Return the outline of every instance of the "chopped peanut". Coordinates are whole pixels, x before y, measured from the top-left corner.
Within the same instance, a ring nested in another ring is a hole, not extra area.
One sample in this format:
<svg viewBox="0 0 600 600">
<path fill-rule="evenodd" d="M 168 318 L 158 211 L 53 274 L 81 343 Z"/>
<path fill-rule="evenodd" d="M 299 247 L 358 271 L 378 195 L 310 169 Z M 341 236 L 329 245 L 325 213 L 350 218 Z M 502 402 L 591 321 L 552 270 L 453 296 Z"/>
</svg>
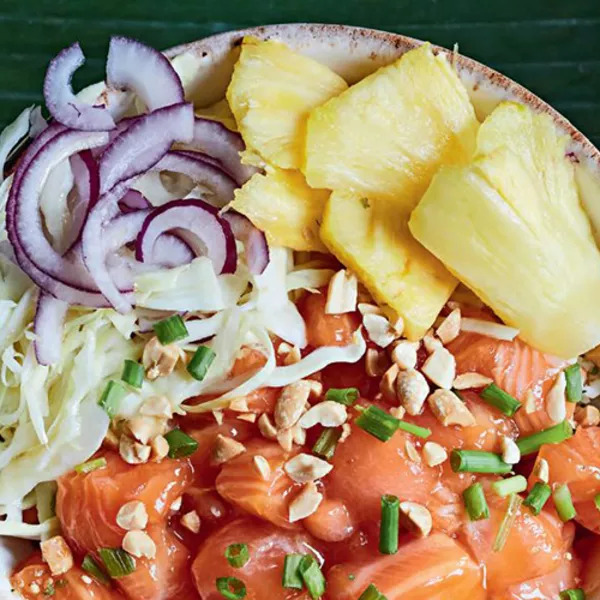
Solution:
<svg viewBox="0 0 600 600">
<path fill-rule="evenodd" d="M 228 408 L 234 412 L 247 413 L 249 409 L 248 407 L 247 398 L 244 396 L 240 396 L 242 397 L 235 398 L 231 401 Z"/>
<path fill-rule="evenodd" d="M 430 390 L 429 385 L 421 373 L 413 369 L 400 371 L 396 379 L 396 393 L 400 403 L 410 415 L 419 415 Z"/>
<path fill-rule="evenodd" d="M 151 450 L 150 446 L 144 445 L 137 442 L 127 436 L 123 435 L 120 439 L 119 448 L 119 452 L 122 459 L 129 464 L 140 464 L 148 462 L 151 454 Z"/>
<path fill-rule="evenodd" d="M 414 444 L 408 439 L 405 443 L 405 450 L 408 457 L 412 462 L 419 464 L 421 463 L 421 457 L 416 448 Z"/>
<path fill-rule="evenodd" d="M 342 433 L 340 437 L 338 443 L 342 443 L 346 441 L 350 435 L 352 430 L 350 425 L 348 423 L 344 423 L 342 426 Z"/>
<path fill-rule="evenodd" d="M 389 321 L 385 316 L 377 314 L 365 314 L 363 317 L 363 325 L 371 341 L 381 348 L 385 348 L 391 344 L 397 336 Z"/>
<path fill-rule="evenodd" d="M 341 425 L 347 421 L 347 411 L 346 406 L 334 401 L 324 401 L 313 406 L 300 418 L 299 423 L 304 429 L 308 429 L 318 424 L 327 427 L 336 427 Z"/>
<path fill-rule="evenodd" d="M 325 308 L 325 314 L 341 314 L 355 311 L 357 306 L 358 284 L 356 276 L 343 269 L 333 275 L 329 283 Z"/>
<path fill-rule="evenodd" d="M 457 376 L 454 380 L 452 387 L 457 390 L 463 390 L 484 387 L 492 383 L 492 379 L 478 373 L 473 372 L 469 372 Z"/>
<path fill-rule="evenodd" d="M 301 380 L 288 385 L 283 388 L 275 406 L 274 417 L 276 426 L 278 430 L 286 429 L 292 427 L 299 419 L 303 413 L 309 397 L 311 389 L 311 384 L 304 380 Z"/>
<path fill-rule="evenodd" d="M 370 303 L 359 303 L 357 306 L 358 310 L 362 316 L 369 314 L 384 315 L 383 311 L 377 305 Z"/>
<path fill-rule="evenodd" d="M 73 557 L 70 549 L 63 537 L 59 535 L 41 542 L 41 550 L 43 559 L 48 565 L 52 575 L 61 575 L 69 571 L 73 566 Z"/>
<path fill-rule="evenodd" d="M 438 350 L 444 347 L 440 340 L 435 337 L 432 330 L 429 330 L 423 338 L 423 344 L 428 354 L 431 354 L 437 350 Z"/>
<path fill-rule="evenodd" d="M 454 309 L 443 321 L 436 330 L 436 334 L 443 344 L 447 344 L 455 339 L 460 334 L 461 314 L 460 309 Z"/>
<path fill-rule="evenodd" d="M 307 482 L 301 492 L 300 492 L 289 505 L 289 521 L 292 523 L 305 518 L 316 512 L 323 498 L 322 494 L 318 492 L 316 484 L 313 482 Z"/>
<path fill-rule="evenodd" d="M 392 361 L 402 370 L 413 369 L 415 368 L 417 361 L 417 351 L 419 347 L 419 342 L 411 342 L 404 340 L 400 340 L 394 347 L 391 356 Z"/>
<path fill-rule="evenodd" d="M 292 428 L 288 428 L 283 430 L 278 431 L 276 437 L 277 441 L 281 447 L 283 449 L 287 452 L 290 452 L 293 448 L 293 433 Z"/>
<path fill-rule="evenodd" d="M 145 401 L 140 408 L 140 414 L 147 416 L 168 419 L 172 418 L 173 411 L 169 399 L 165 396 L 152 396 Z"/>
<path fill-rule="evenodd" d="M 201 521 L 198 514 L 194 509 L 182 516 L 180 521 L 181 525 L 193 533 L 198 534 L 200 530 L 201 525 Z"/>
<path fill-rule="evenodd" d="M 159 419 L 155 417 L 149 416 L 137 415 L 130 419 L 127 423 L 129 430 L 138 441 L 145 445 L 152 439 L 165 433 L 167 428 L 167 421 L 163 419 Z"/>
<path fill-rule="evenodd" d="M 384 374 L 390 364 L 386 354 L 370 347 L 366 352 L 365 359 L 365 366 L 366 374 L 370 377 L 378 377 Z"/>
<path fill-rule="evenodd" d="M 535 395 L 531 390 L 527 390 L 525 396 L 524 409 L 526 414 L 531 414 L 537 411 L 537 399 Z"/>
<path fill-rule="evenodd" d="M 300 445 L 304 445 L 306 442 L 306 430 L 304 429 L 298 423 L 292 427 L 291 430 L 293 443 Z"/>
<path fill-rule="evenodd" d="M 456 364 L 455 358 L 449 351 L 442 347 L 440 347 L 433 352 L 427 359 L 423 365 L 422 372 L 435 384 L 441 388 L 446 389 L 450 389 L 455 378 Z"/>
<path fill-rule="evenodd" d="M 510 438 L 506 436 L 503 436 L 501 442 L 502 454 L 502 458 L 504 462 L 511 465 L 516 464 L 520 461 L 521 456 L 520 451 L 516 443 Z"/>
<path fill-rule="evenodd" d="M 297 483 L 305 483 L 319 479 L 325 476 L 332 470 L 333 466 L 328 462 L 312 455 L 301 453 L 289 460 L 284 464 L 284 468 L 288 475 Z"/>
<path fill-rule="evenodd" d="M 218 425 L 222 425 L 224 420 L 224 415 L 222 410 L 213 410 L 212 413 L 214 418 Z"/>
<path fill-rule="evenodd" d="M 427 465 L 433 467 L 443 463 L 447 460 L 448 456 L 447 452 L 444 447 L 434 442 L 425 442 L 423 449 L 423 456 Z"/>
<path fill-rule="evenodd" d="M 587 427 L 596 426 L 600 424 L 600 413 L 599 409 L 595 406 L 589 404 L 585 406 L 578 406 L 575 410 L 574 416 L 576 423 L 582 427 Z"/>
<path fill-rule="evenodd" d="M 213 448 L 212 461 L 215 464 L 223 464 L 245 452 L 246 449 L 244 445 L 234 439 L 218 434 Z"/>
<path fill-rule="evenodd" d="M 148 534 L 143 531 L 137 530 L 127 531 L 122 542 L 122 548 L 128 553 L 136 558 L 140 558 L 144 557 L 150 559 L 154 559 L 156 555 L 156 546 L 154 541 Z"/>
<path fill-rule="evenodd" d="M 266 413 L 263 413 L 258 420 L 258 427 L 260 432 L 262 436 L 268 439 L 274 440 L 277 435 L 277 431 L 271 420 L 270 416 Z"/>
<path fill-rule="evenodd" d="M 405 408 L 401 406 L 394 406 L 396 407 L 392 407 L 389 411 L 392 416 L 398 419 L 402 419 L 404 416 L 406 412 Z"/>
<path fill-rule="evenodd" d="M 155 462 L 159 462 L 168 456 L 169 449 L 169 445 L 166 439 L 163 435 L 158 435 L 150 442 L 152 461 Z"/>
<path fill-rule="evenodd" d="M 174 369 L 181 355 L 180 348 L 175 344 L 163 346 L 155 335 L 147 343 L 144 348 L 142 360 L 148 379 L 153 380 L 160 377 L 169 375 Z"/>
<path fill-rule="evenodd" d="M 394 363 L 384 374 L 379 385 L 379 389 L 382 394 L 384 399 L 389 403 L 394 404 L 397 402 L 396 387 L 396 382 L 399 372 L 399 367 Z"/>
<path fill-rule="evenodd" d="M 552 422 L 556 424 L 562 422 L 566 417 L 566 397 L 565 393 L 566 389 L 566 378 L 562 370 L 556 377 L 555 381 L 546 398 L 546 411 Z"/>
<path fill-rule="evenodd" d="M 269 463 L 267 459 L 261 455 L 255 455 L 253 458 L 253 463 L 255 468 L 261 477 L 265 481 L 269 481 L 271 476 L 271 468 Z"/>
<path fill-rule="evenodd" d="M 533 470 L 533 475 L 543 483 L 548 483 L 549 479 L 549 464 L 546 459 L 540 458 L 536 463 Z"/>
<path fill-rule="evenodd" d="M 474 426 L 476 422 L 474 417 L 467 407 L 455 394 L 450 391 L 442 389 L 439 389 L 429 396 L 427 400 L 435 416 L 444 426 L 457 425 L 465 427 Z"/>
<path fill-rule="evenodd" d="M 286 367 L 287 366 L 298 363 L 302 359 L 300 348 L 294 345 L 289 352 L 285 356 L 283 363 Z"/>
<path fill-rule="evenodd" d="M 242 413 L 237 416 L 237 419 L 251 423 L 252 423 L 256 422 L 257 416 L 255 413 Z"/>
<path fill-rule="evenodd" d="M 432 528 L 432 518 L 431 514 L 427 508 L 414 502 L 406 501 L 400 503 L 400 520 L 405 528 L 424 537 L 428 536 Z"/>
<path fill-rule="evenodd" d="M 141 530 L 145 528 L 148 522 L 148 515 L 144 503 L 140 501 L 132 501 L 122 505 L 117 514 L 116 521 L 119 527 L 128 531 L 137 529 Z"/>
</svg>

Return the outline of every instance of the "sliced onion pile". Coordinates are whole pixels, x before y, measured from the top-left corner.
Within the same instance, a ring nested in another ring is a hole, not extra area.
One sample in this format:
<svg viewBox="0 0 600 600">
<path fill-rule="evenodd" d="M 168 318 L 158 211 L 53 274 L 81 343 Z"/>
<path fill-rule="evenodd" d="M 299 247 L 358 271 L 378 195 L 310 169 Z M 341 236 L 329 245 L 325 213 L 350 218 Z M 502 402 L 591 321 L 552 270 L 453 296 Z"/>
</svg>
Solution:
<svg viewBox="0 0 600 600">
<path fill-rule="evenodd" d="M 62 326 L 69 304 L 96 307 L 111 306 L 124 313 L 132 309 L 134 275 L 152 268 L 185 265 L 199 255 L 211 258 L 216 273 L 233 273 L 237 267 L 236 237 L 244 246 L 244 258 L 251 272 L 261 274 L 270 259 L 265 238 L 244 216 L 229 211 L 221 217 L 218 211 L 232 200 L 235 188 L 244 183 L 256 170 L 241 164 L 240 153 L 244 148 L 241 136 L 216 122 L 194 117 L 193 106 L 185 102 L 182 83 L 165 55 L 129 38 L 115 37 L 111 40 L 106 69 L 106 98 L 116 98 L 118 102 L 85 103 L 74 94 L 71 85 L 73 74 L 86 60 L 78 43 L 66 48 L 51 61 L 44 82 L 44 99 L 54 121 L 37 135 L 18 162 L 6 207 L 6 228 L 16 262 L 41 289 L 34 324 L 38 363 L 51 364 L 59 358 Z M 59 246 L 48 238 L 39 202 L 48 174 L 68 159 L 74 182 L 68 197 L 69 214 L 65 218 L 69 228 Z M 159 206 L 131 187 L 144 174 L 164 170 L 188 177 L 207 200 L 181 199 Z M 145 106 L 142 114 L 131 114 L 131 106 Z"/>
</svg>

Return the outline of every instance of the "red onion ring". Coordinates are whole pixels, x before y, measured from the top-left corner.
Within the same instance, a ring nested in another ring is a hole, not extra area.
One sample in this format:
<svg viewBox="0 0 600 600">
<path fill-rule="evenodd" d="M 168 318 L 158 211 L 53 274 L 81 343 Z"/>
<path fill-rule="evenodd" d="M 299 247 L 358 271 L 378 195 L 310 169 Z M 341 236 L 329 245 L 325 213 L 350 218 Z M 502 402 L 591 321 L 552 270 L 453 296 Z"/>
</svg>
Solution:
<svg viewBox="0 0 600 600">
<path fill-rule="evenodd" d="M 71 85 L 71 80 L 74 73 L 86 60 L 79 44 L 75 44 L 61 51 L 49 64 L 44 81 L 43 92 L 46 105 L 51 115 L 60 123 L 74 129 L 89 131 L 106 131 L 115 127 L 115 123 L 111 115 L 105 108 L 86 104 L 77 99 L 73 92 Z"/>
<path fill-rule="evenodd" d="M 171 268 L 188 264 L 195 258 L 193 250 L 185 241 L 175 234 L 171 233 L 164 233 L 157 238 L 153 249 L 153 258 L 156 264 L 167 268 Z"/>
<path fill-rule="evenodd" d="M 196 256 L 206 255 L 213 262 L 215 273 L 235 273 L 237 259 L 234 236 L 228 223 L 219 217 L 217 209 L 201 200 L 190 199 L 186 200 L 175 200 L 155 209 L 146 219 L 138 236 L 136 247 L 136 258 L 141 262 L 155 263 L 155 247 L 157 239 L 166 232 L 174 232 L 187 243 Z"/>
<path fill-rule="evenodd" d="M 148 200 L 142 193 L 133 189 L 129 189 L 118 202 L 121 212 L 126 213 L 147 209 L 152 207 L 151 203 Z"/>
<path fill-rule="evenodd" d="M 161 53 L 135 40 L 124 37 L 116 36 L 111 38 L 106 66 L 107 80 L 109 86 L 120 89 L 128 89 L 134 92 L 142 101 L 150 111 L 171 105 L 184 102 L 184 91 L 179 77 L 166 57 Z"/>
<path fill-rule="evenodd" d="M 221 214 L 221 217 L 229 223 L 236 239 L 240 240 L 244 244 L 246 261 L 249 271 L 254 274 L 258 275 L 263 273 L 269 262 L 270 257 L 268 244 L 264 233 L 255 227 L 247 217 L 233 210 Z"/>
<path fill-rule="evenodd" d="M 40 291 L 37 302 L 34 320 L 34 332 L 36 336 L 34 343 L 34 349 L 38 363 L 41 365 L 50 365 L 59 361 L 61 353 L 63 332 L 63 328 L 69 306 L 68 303 L 49 295 L 43 291 Z"/>
</svg>

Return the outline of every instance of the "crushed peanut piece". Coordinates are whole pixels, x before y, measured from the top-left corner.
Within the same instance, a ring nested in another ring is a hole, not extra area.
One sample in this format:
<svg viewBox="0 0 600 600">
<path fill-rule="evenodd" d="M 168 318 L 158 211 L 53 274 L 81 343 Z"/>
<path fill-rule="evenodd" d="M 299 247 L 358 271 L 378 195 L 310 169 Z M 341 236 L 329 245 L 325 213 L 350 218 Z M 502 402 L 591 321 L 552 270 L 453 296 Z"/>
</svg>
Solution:
<svg viewBox="0 0 600 600">
<path fill-rule="evenodd" d="M 300 445 L 304 445 L 306 442 L 306 430 L 304 429 L 298 423 L 291 428 L 292 436 L 293 443 Z"/>
<path fill-rule="evenodd" d="M 255 455 L 253 458 L 253 464 L 256 470 L 264 481 L 269 481 L 271 476 L 271 469 L 270 464 L 264 456 L 260 455 Z"/>
<path fill-rule="evenodd" d="M 258 427 L 260 432 L 263 437 L 267 439 L 274 440 L 277 435 L 277 431 L 271 420 L 270 416 L 266 413 L 263 413 L 258 420 Z"/>
<path fill-rule="evenodd" d="M 319 381 L 312 379 L 307 379 L 306 382 L 310 387 L 309 397 L 312 398 L 317 399 L 321 397 L 323 393 L 323 384 Z"/>
<path fill-rule="evenodd" d="M 384 315 L 384 314 L 380 307 L 374 304 L 370 303 L 358 303 L 357 307 L 359 312 L 363 316 L 369 314 Z"/>
<path fill-rule="evenodd" d="M 105 448 L 117 451 L 119 447 L 119 438 L 117 434 L 113 430 L 109 428 L 103 441 L 101 445 Z"/>
<path fill-rule="evenodd" d="M 201 521 L 198 514 L 194 509 L 182 516 L 180 521 L 181 525 L 193 533 L 198 534 L 200 530 L 201 525 Z"/>
<path fill-rule="evenodd" d="M 379 385 L 379 389 L 382 394 L 384 399 L 389 403 L 395 404 L 397 402 L 396 387 L 395 383 L 399 373 L 399 368 L 396 364 L 392 364 L 392 366 L 384 373 Z"/>
<path fill-rule="evenodd" d="M 346 423 L 345 422 L 342 426 L 342 432 L 340 437 L 338 441 L 338 443 L 342 443 L 346 441 L 350 435 L 352 430 L 350 424 Z"/>
<path fill-rule="evenodd" d="M 533 475 L 543 483 L 548 483 L 549 479 L 549 464 L 546 459 L 541 458 L 536 461 L 533 471 Z"/>
<path fill-rule="evenodd" d="M 443 463 L 447 460 L 448 456 L 447 452 L 444 447 L 434 442 L 426 442 L 423 447 L 423 456 L 427 465 L 433 467 Z"/>
<path fill-rule="evenodd" d="M 397 336 L 389 321 L 385 316 L 377 314 L 367 314 L 363 316 L 363 324 L 370 340 L 378 346 L 385 349 L 388 346 L 395 340 Z"/>
<path fill-rule="evenodd" d="M 323 401 L 313 406 L 300 418 L 299 423 L 304 429 L 308 429 L 318 424 L 327 427 L 336 427 L 341 425 L 347 421 L 347 411 L 346 406 L 334 401 Z"/>
<path fill-rule="evenodd" d="M 535 395 L 531 390 L 527 390 L 525 396 L 524 409 L 526 414 L 531 414 L 537 411 L 537 399 Z"/>
<path fill-rule="evenodd" d="M 230 403 L 228 408 L 234 412 L 247 413 L 249 410 L 246 396 L 242 396 L 233 399 Z"/>
<path fill-rule="evenodd" d="M 146 507 L 142 501 L 131 501 L 121 506 L 117 514 L 116 522 L 119 527 L 125 530 L 145 529 L 148 522 L 148 516 Z"/>
<path fill-rule="evenodd" d="M 457 390 L 464 390 L 483 387 L 487 386 L 494 381 L 490 378 L 475 372 L 469 372 L 456 376 L 452 385 L 453 388 Z"/>
<path fill-rule="evenodd" d="M 456 366 L 456 362 L 454 356 L 447 350 L 443 346 L 433 352 L 426 360 L 421 370 L 433 383 L 442 388 L 447 390 L 451 388 L 455 378 Z"/>
<path fill-rule="evenodd" d="M 419 464 L 421 463 L 421 457 L 417 450 L 415 446 L 410 440 L 406 440 L 405 445 L 405 450 L 408 457 L 412 462 Z"/>
<path fill-rule="evenodd" d="M 442 389 L 438 389 L 432 394 L 427 399 L 432 411 L 440 423 L 445 426 L 456 425 L 465 427 L 474 426 L 476 423 L 474 416 L 467 407 L 455 394 L 450 391 Z"/>
<path fill-rule="evenodd" d="M 442 322 L 436 330 L 436 334 L 443 344 L 447 344 L 455 339 L 460 334 L 461 317 L 461 313 L 460 309 L 454 309 Z"/>
<path fill-rule="evenodd" d="M 169 400 L 166 396 L 162 395 L 160 396 L 153 396 L 147 399 L 140 407 L 140 414 L 147 416 L 169 419 L 173 416 L 173 411 Z"/>
<path fill-rule="evenodd" d="M 313 482 L 307 482 L 301 492 L 300 492 L 289 505 L 289 519 L 290 523 L 296 522 L 309 516 L 315 512 L 318 508 L 323 499 L 323 495 L 318 492 L 316 484 Z"/>
<path fill-rule="evenodd" d="M 421 413 L 424 404 L 430 391 L 429 385 L 423 375 L 419 372 L 413 369 L 400 371 L 396 379 L 396 394 L 401 404 L 411 416 L 417 415 Z"/>
<path fill-rule="evenodd" d="M 129 430 L 138 441 L 145 445 L 152 439 L 158 435 L 166 434 L 167 425 L 167 421 L 163 419 L 159 419 L 155 417 L 149 416 L 137 415 L 126 422 Z"/>
<path fill-rule="evenodd" d="M 588 427 L 600 425 L 600 410 L 595 406 L 589 404 L 585 406 L 577 406 L 575 409 L 574 417 L 577 424 L 582 427 Z"/>
<path fill-rule="evenodd" d="M 424 336 L 422 341 L 425 348 L 429 355 L 437 350 L 444 347 L 440 340 L 435 337 L 433 330 L 429 330 Z"/>
<path fill-rule="evenodd" d="M 122 541 L 122 548 L 128 553 L 136 558 L 140 558 L 144 557 L 150 559 L 154 559 L 156 555 L 156 545 L 152 538 L 148 534 L 143 531 L 137 530 L 133 530 L 126 533 Z"/>
<path fill-rule="evenodd" d="M 325 306 L 325 314 L 341 314 L 355 311 L 357 306 L 358 284 L 356 276 L 344 269 L 342 269 L 333 275 L 328 285 L 327 298 Z"/>
<path fill-rule="evenodd" d="M 52 575 L 61 575 L 69 571 L 73 566 L 73 557 L 70 549 L 65 540 L 62 536 L 58 535 L 41 542 L 42 559 L 47 563 Z"/>
<path fill-rule="evenodd" d="M 517 464 L 520 460 L 521 456 L 520 451 L 516 443 L 512 439 L 507 436 L 503 436 L 501 441 L 502 457 L 503 461 L 507 463 L 512 465 Z"/>
<path fill-rule="evenodd" d="M 400 503 L 400 521 L 405 528 L 424 537 L 428 536 L 432 528 L 432 518 L 431 514 L 427 508 L 414 502 L 406 501 Z"/>
<path fill-rule="evenodd" d="M 281 356 L 285 356 L 286 355 L 291 351 L 293 346 L 289 344 L 286 342 L 281 342 L 278 347 L 277 350 L 277 355 Z"/>
<path fill-rule="evenodd" d="M 218 425 L 222 425 L 224 421 L 224 414 L 222 410 L 213 410 L 212 413 L 214 418 Z"/>
<path fill-rule="evenodd" d="M 91 585 L 93 582 L 92 578 L 86 575 L 82 575 L 81 578 L 82 581 L 87 585 Z"/>
<path fill-rule="evenodd" d="M 282 430 L 278 431 L 276 437 L 277 441 L 283 450 L 290 452 L 293 448 L 293 435 L 292 428 Z"/>
<path fill-rule="evenodd" d="M 311 384 L 304 380 L 301 380 L 288 385 L 283 388 L 275 406 L 274 416 L 275 424 L 278 430 L 290 428 L 297 422 L 303 413 L 311 391 Z"/>
<path fill-rule="evenodd" d="M 170 510 L 174 512 L 178 512 L 181 508 L 183 500 L 181 496 L 174 501 L 173 502 L 170 507 Z"/>
<path fill-rule="evenodd" d="M 215 464 L 223 464 L 245 452 L 246 450 L 245 446 L 232 438 L 218 434 L 215 441 L 212 454 L 212 462 Z"/>
<path fill-rule="evenodd" d="M 37 583 L 33 582 L 34 583 L 31 583 L 29 587 L 29 591 L 33 594 L 39 594 L 41 593 L 41 589 L 39 585 Z"/>
<path fill-rule="evenodd" d="M 257 422 L 256 421 L 257 417 L 256 413 L 242 413 L 237 416 L 237 419 L 251 423 Z"/>
<path fill-rule="evenodd" d="M 369 348 L 366 352 L 365 359 L 365 366 L 366 374 L 370 377 L 379 377 L 383 375 L 389 366 L 389 361 L 386 354 L 373 348 Z"/>
<path fill-rule="evenodd" d="M 286 367 L 297 363 L 302 359 L 300 348 L 294 345 L 291 350 L 285 356 L 283 363 Z"/>
<path fill-rule="evenodd" d="M 163 346 L 155 335 L 146 344 L 144 348 L 142 360 L 148 379 L 153 380 L 160 377 L 169 375 L 174 369 L 181 355 L 180 349 L 176 344 L 172 344 Z"/>
<path fill-rule="evenodd" d="M 419 342 L 411 342 L 404 340 L 400 340 L 394 347 L 391 354 L 392 360 L 401 370 L 414 369 L 417 363 L 417 351 L 419 347 Z"/>
<path fill-rule="evenodd" d="M 305 483 L 319 479 L 325 476 L 331 471 L 333 467 L 330 463 L 315 456 L 304 453 L 300 453 L 286 462 L 284 468 L 288 475 L 297 483 Z"/>
<path fill-rule="evenodd" d="M 159 462 L 168 456 L 169 449 L 169 445 L 167 439 L 162 435 L 158 435 L 150 442 L 152 461 L 155 462 Z"/>
<path fill-rule="evenodd" d="M 150 446 L 144 445 L 137 442 L 125 435 L 120 437 L 119 452 L 122 459 L 129 464 L 142 464 L 148 462 L 151 454 L 151 450 Z"/>
<path fill-rule="evenodd" d="M 552 422 L 556 424 L 565 420 L 566 416 L 566 377 L 562 371 L 557 375 L 553 385 L 549 391 L 546 398 L 546 411 Z"/>
<path fill-rule="evenodd" d="M 392 416 L 398 419 L 402 419 L 405 415 L 406 411 L 404 407 L 400 406 L 395 406 L 390 409 L 389 412 Z"/>
</svg>

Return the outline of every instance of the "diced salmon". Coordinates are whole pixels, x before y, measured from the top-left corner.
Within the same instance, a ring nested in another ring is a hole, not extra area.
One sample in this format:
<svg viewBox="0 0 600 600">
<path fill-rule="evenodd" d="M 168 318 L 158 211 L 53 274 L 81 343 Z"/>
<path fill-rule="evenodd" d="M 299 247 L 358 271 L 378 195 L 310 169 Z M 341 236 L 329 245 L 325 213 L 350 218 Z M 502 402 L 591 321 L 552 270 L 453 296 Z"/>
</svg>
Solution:
<svg viewBox="0 0 600 600">
<path fill-rule="evenodd" d="M 328 542 L 340 542 L 350 537 L 355 532 L 355 526 L 353 522 L 348 509 L 344 503 L 338 500 L 324 499 L 315 513 L 314 513 L 302 521 L 307 530 L 316 538 Z"/>
<path fill-rule="evenodd" d="M 414 462 L 408 457 L 406 443 L 411 442 L 419 447 L 424 441 L 402 431 L 397 431 L 389 441 L 382 442 L 353 424 L 350 437 L 338 446 L 332 461 L 334 468 L 324 481 L 328 498 L 337 499 L 344 503 L 357 523 L 378 519 L 380 515 L 380 503 L 382 494 L 394 494 L 402 500 L 409 500 L 426 506 L 432 514 L 435 529 L 450 533 L 458 528 L 464 515 L 464 507 L 461 496 L 444 483 L 441 467 L 430 468 L 423 462 Z"/>
<path fill-rule="evenodd" d="M 559 444 L 546 444 L 541 447 L 537 457 L 537 461 L 544 459 L 548 462 L 550 483 L 567 483 L 577 512 L 576 520 L 589 529 L 600 534 L 600 513 L 594 504 L 594 497 L 600 493 L 600 427 L 591 427 L 587 428 L 578 428 L 571 438 Z"/>
<path fill-rule="evenodd" d="M 309 346 L 317 347 L 324 346 L 343 346 L 351 343 L 353 333 L 361 323 L 358 313 L 331 314 L 325 314 L 325 307 L 327 296 L 327 290 L 323 289 L 318 294 L 308 294 L 301 300 L 299 308 L 305 322 L 307 331 L 307 341 Z"/>
<path fill-rule="evenodd" d="M 370 559 L 336 565 L 329 570 L 327 577 L 328 596 L 336 600 L 356 600 L 371 583 L 389 600 L 444 600 L 455 599 L 484 600 L 486 596 L 483 586 L 481 570 L 456 542 L 444 534 L 434 534 L 427 538 L 414 540 L 402 546 L 395 555 L 375 555 Z"/>
<path fill-rule="evenodd" d="M 535 517 L 528 508 L 522 506 L 510 531 L 506 542 L 501 551 L 493 551 L 494 541 L 507 508 L 509 498 L 501 498 L 486 488 L 486 496 L 491 516 L 487 519 L 478 521 L 467 521 L 462 530 L 460 536 L 476 561 L 485 566 L 487 589 L 493 594 L 498 594 L 510 587 L 551 573 L 561 567 L 565 558 L 565 554 L 571 547 L 574 531 L 573 525 L 568 523 L 564 525 L 554 514 L 545 510 Z"/>
<path fill-rule="evenodd" d="M 309 597 L 305 593 L 285 588 L 281 584 L 285 554 L 309 554 L 314 545 L 306 534 L 281 530 L 268 523 L 256 521 L 248 517 L 233 521 L 214 533 L 205 540 L 192 566 L 192 570 L 197 590 L 203 600 L 222 600 L 223 596 L 216 589 L 216 579 L 222 577 L 234 577 L 243 581 L 247 591 L 245 600 L 303 600 Z M 228 545 L 245 542 L 248 546 L 250 560 L 240 568 L 235 568 L 230 565 L 225 557 L 225 551 Z"/>
<path fill-rule="evenodd" d="M 499 387 L 520 401 L 525 402 L 528 390 L 534 395 L 537 409 L 529 413 L 523 408 L 516 413 L 515 418 L 521 434 L 526 434 L 546 428 L 553 424 L 545 409 L 544 399 L 553 382 L 554 377 L 566 363 L 561 359 L 539 352 L 518 338 L 512 341 L 503 341 L 472 333 L 461 333 L 458 338 L 448 345 L 448 349 L 456 358 L 457 374 L 476 372 L 493 379 Z"/>
<path fill-rule="evenodd" d="M 74 566 L 64 575 L 52 576 L 48 566 L 43 560 L 40 552 L 36 552 L 18 567 L 15 573 L 11 578 L 11 586 L 26 600 L 38 600 L 42 598 L 52 598 L 52 600 L 122 600 L 123 596 L 111 585 L 105 585 L 92 578 L 78 566 Z"/>
<path fill-rule="evenodd" d="M 288 517 L 288 507 L 290 500 L 300 487 L 286 473 L 283 466 L 293 454 L 285 451 L 276 443 L 262 440 L 254 440 L 247 445 L 247 451 L 225 464 L 216 480 L 216 487 L 219 494 L 227 501 L 233 504 L 250 514 L 266 520 L 282 528 L 295 528 L 298 526 L 290 523 Z M 264 480 L 254 464 L 254 456 L 263 456 L 269 463 L 271 470 L 269 480 Z"/>
<path fill-rule="evenodd" d="M 150 463 L 134 466 L 126 464 L 116 453 L 108 452 L 103 455 L 108 463 L 106 467 L 87 474 L 70 473 L 59 479 L 56 508 L 63 532 L 72 547 L 81 555 L 89 552 L 96 554 L 99 548 L 120 547 L 125 533 L 116 523 L 116 517 L 121 506 L 130 501 L 137 500 L 144 503 L 148 516 L 148 532 L 157 544 L 157 556 L 154 560 L 138 559 L 135 573 L 118 580 L 118 584 L 132 600 L 167 600 L 189 588 L 189 553 L 168 531 L 166 521 L 171 504 L 183 494 L 192 481 L 192 467 L 188 460 L 165 460 L 160 463 Z"/>
</svg>

